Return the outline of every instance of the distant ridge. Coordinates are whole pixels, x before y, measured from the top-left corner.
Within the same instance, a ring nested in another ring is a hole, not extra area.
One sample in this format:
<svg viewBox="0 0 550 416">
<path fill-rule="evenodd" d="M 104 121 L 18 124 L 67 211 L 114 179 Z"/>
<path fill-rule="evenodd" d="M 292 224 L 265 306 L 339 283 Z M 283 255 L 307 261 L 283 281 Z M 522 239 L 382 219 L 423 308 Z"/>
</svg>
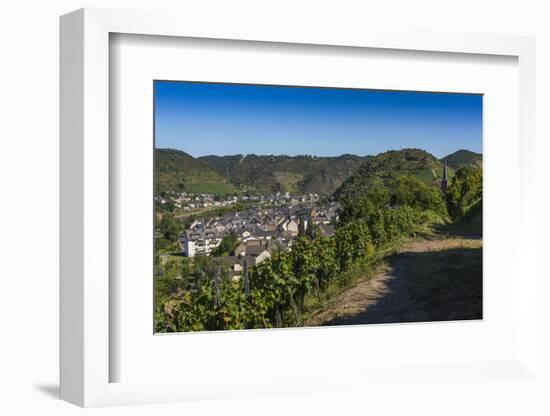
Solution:
<svg viewBox="0 0 550 416">
<path fill-rule="evenodd" d="M 292 156 L 282 155 L 277 155 L 235 154 L 237 155 L 219 156 L 211 155 L 198 158 L 224 177 L 236 187 L 245 192 L 260 193 L 285 192 L 296 193 L 316 193 L 322 195 L 330 195 L 363 163 L 371 157 L 346 154 L 334 157 L 322 157 L 307 155 Z"/>
<path fill-rule="evenodd" d="M 246 192 L 264 194 L 279 192 L 288 192 L 295 194 L 316 193 L 322 196 L 331 196 L 340 197 L 363 189 L 375 180 L 386 182 L 397 176 L 405 174 L 414 176 L 430 185 L 439 186 L 443 171 L 443 162 L 447 161 L 449 177 L 453 177 L 454 171 L 464 166 L 482 166 L 482 155 L 468 150 L 459 150 L 440 159 L 421 149 L 412 149 L 392 150 L 373 156 L 360 156 L 348 154 L 332 157 L 272 155 L 240 154 L 221 156 L 212 155 L 195 158 L 183 151 L 171 149 L 156 149 L 155 158 L 156 192 L 181 191 L 200 193 L 226 194 Z"/>
<path fill-rule="evenodd" d="M 462 149 L 457 151 L 442 158 L 441 161 L 446 161 L 448 166 L 455 170 L 457 170 L 462 167 L 469 166 L 478 167 L 482 167 L 482 154 L 477 153 L 467 150 Z"/>
</svg>

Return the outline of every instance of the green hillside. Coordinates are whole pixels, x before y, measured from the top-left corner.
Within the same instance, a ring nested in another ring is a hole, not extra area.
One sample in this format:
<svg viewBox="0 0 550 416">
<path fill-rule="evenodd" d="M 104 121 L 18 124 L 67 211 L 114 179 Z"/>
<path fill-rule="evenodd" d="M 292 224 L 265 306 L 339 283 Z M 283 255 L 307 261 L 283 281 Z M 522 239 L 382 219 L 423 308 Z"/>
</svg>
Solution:
<svg viewBox="0 0 550 416">
<path fill-rule="evenodd" d="M 233 193 L 237 191 L 235 187 L 229 183 L 224 177 L 210 167 L 203 161 L 194 158 L 188 154 L 179 150 L 167 149 L 156 149 L 155 156 L 155 192 L 158 194 L 169 191 L 185 191 L 195 193 L 213 193 L 220 194 Z"/>
<path fill-rule="evenodd" d="M 296 193 L 317 193 L 321 195 L 330 195 L 364 162 L 371 156 L 342 155 L 338 157 L 318 157 L 306 155 L 297 156 L 273 155 L 239 155 L 226 156 L 207 156 L 199 158 L 224 177 L 236 187 L 244 191 L 255 193 L 287 192 Z"/>
<path fill-rule="evenodd" d="M 457 170 L 462 167 L 468 166 L 473 167 L 482 167 L 482 155 L 468 150 L 459 150 L 441 159 L 441 163 L 446 159 L 448 167 Z"/>
<path fill-rule="evenodd" d="M 443 173 L 443 164 L 435 157 L 426 151 L 418 149 L 405 149 L 396 151 L 394 150 L 382 153 L 368 160 L 360 166 L 355 174 L 349 177 L 335 193 L 335 198 L 342 198 L 360 192 L 369 187 L 373 182 L 380 181 L 387 183 L 398 176 L 404 175 L 408 175 L 416 177 L 428 185 L 439 186 Z M 448 171 L 449 178 L 453 176 L 454 172 L 451 168 Z"/>
<path fill-rule="evenodd" d="M 326 196 L 335 194 L 336 196 L 351 192 L 355 192 L 375 180 L 389 181 L 397 176 L 405 174 L 414 176 L 429 185 L 439 186 L 443 171 L 443 160 L 447 161 L 449 179 L 453 177 L 455 169 L 465 166 L 482 166 L 482 155 L 465 150 L 460 150 L 439 160 L 428 152 L 418 149 L 407 149 L 382 153 L 376 156 L 359 156 L 347 154 L 336 157 L 318 157 L 307 155 L 294 156 L 278 155 L 249 155 L 207 156 L 195 158 L 182 151 L 169 149 L 156 149 L 156 193 L 168 191 L 180 191 L 221 194 L 240 192 L 264 194 L 276 192 L 289 192 L 293 194 L 314 193 Z"/>
</svg>

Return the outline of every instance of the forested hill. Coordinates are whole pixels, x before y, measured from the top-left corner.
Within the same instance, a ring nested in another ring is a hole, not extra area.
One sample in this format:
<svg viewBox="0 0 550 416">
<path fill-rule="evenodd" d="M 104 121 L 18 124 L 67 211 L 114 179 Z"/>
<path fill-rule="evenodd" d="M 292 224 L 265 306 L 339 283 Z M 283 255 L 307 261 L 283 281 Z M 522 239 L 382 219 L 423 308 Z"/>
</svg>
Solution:
<svg viewBox="0 0 550 416">
<path fill-rule="evenodd" d="M 448 167 L 457 170 L 462 167 L 482 167 L 482 154 L 477 153 L 467 150 L 459 150 L 441 159 L 442 163 L 446 159 Z"/>
<path fill-rule="evenodd" d="M 355 174 L 349 177 L 335 193 L 335 197 L 338 199 L 353 195 L 369 187 L 372 183 L 381 181 L 386 184 L 393 179 L 402 175 L 409 175 L 417 178 L 429 185 L 439 186 L 443 173 L 443 163 L 431 154 L 423 150 L 417 149 L 405 149 L 401 150 L 394 150 L 382 153 L 370 159 L 360 166 Z M 451 167 L 449 170 L 449 176 L 453 175 L 453 171 Z"/>
<path fill-rule="evenodd" d="M 236 192 L 235 187 L 231 184 L 221 175 L 210 167 L 203 161 L 199 160 L 184 152 L 178 150 L 168 149 L 156 149 L 155 156 L 155 190 L 156 194 L 171 191 L 184 191 L 196 193 L 216 193 L 223 194 Z"/>
<path fill-rule="evenodd" d="M 357 192 L 376 180 L 380 180 L 386 183 L 397 176 L 411 175 L 430 185 L 439 186 L 443 171 L 443 161 L 447 160 L 449 179 L 454 175 L 454 171 L 464 166 L 481 167 L 483 155 L 465 150 L 460 150 L 440 159 L 421 149 L 392 150 L 375 156 L 361 156 L 346 154 L 336 157 L 269 155 L 249 155 L 207 156 L 196 158 L 182 151 L 170 149 L 157 149 L 155 158 L 156 192 L 177 191 L 224 194 L 242 192 L 265 194 L 276 192 L 289 192 L 293 194 L 316 193 L 323 196 L 333 195 L 337 197 Z"/>
<path fill-rule="evenodd" d="M 242 191 L 265 194 L 277 191 L 295 193 L 316 193 L 322 195 L 330 195 L 350 176 L 354 173 L 361 164 L 368 160 L 372 156 L 359 156 L 346 154 L 336 157 L 320 157 L 305 155 L 300 156 L 272 155 L 244 155 L 240 154 L 229 156 L 206 156 L 199 158 Z"/>
</svg>

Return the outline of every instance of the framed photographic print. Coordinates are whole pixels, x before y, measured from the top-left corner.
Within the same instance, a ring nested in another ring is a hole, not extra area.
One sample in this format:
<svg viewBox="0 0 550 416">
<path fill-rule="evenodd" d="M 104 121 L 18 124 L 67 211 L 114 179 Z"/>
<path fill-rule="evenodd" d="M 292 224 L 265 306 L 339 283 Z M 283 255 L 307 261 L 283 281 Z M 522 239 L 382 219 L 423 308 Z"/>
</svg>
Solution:
<svg viewBox="0 0 550 416">
<path fill-rule="evenodd" d="M 384 390 L 379 383 L 479 382 L 530 379 L 536 366 L 534 361 L 536 305 L 532 302 L 536 278 L 530 258 L 535 218 L 525 215 L 533 203 L 529 166 L 533 159 L 534 43 L 530 38 L 489 35 L 363 32 L 328 32 L 320 27 L 305 34 L 297 26 L 280 29 L 264 22 L 245 22 L 238 34 L 221 18 L 208 24 L 188 16 L 86 9 L 61 18 L 61 291 L 61 396 L 83 407 L 338 390 L 367 386 L 373 391 Z"/>
<path fill-rule="evenodd" d="M 154 81 L 155 119 L 155 331 L 162 332 L 272 328 L 479 319 L 482 315 L 482 94 L 443 93 L 194 82 Z"/>
</svg>

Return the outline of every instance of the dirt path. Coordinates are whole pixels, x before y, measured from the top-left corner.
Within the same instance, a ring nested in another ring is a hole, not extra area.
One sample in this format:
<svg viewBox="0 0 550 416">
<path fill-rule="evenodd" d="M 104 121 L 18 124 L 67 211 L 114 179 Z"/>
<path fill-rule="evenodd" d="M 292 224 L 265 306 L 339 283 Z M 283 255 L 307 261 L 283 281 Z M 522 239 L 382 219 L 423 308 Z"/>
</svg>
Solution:
<svg viewBox="0 0 550 416">
<path fill-rule="evenodd" d="M 481 240 L 473 238 L 436 238 L 431 240 L 424 239 L 413 241 L 403 246 L 398 253 L 390 258 L 387 266 L 382 267 L 371 279 L 363 279 L 333 300 L 324 308 L 307 321 L 306 326 L 404 322 L 416 322 L 420 321 L 470 319 L 481 318 Z"/>
</svg>

